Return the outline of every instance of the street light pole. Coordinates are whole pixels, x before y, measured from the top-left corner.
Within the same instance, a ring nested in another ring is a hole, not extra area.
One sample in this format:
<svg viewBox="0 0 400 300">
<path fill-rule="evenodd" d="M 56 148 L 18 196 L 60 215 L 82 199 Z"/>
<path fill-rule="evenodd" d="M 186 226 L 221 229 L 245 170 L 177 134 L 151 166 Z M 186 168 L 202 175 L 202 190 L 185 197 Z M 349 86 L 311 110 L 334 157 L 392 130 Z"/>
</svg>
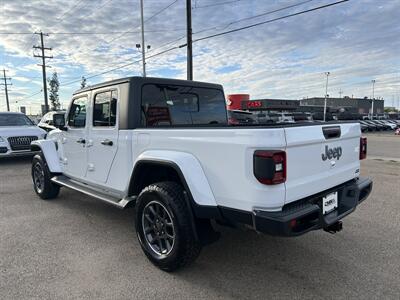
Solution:
<svg viewBox="0 0 400 300">
<path fill-rule="evenodd" d="M 193 43 L 192 38 L 192 11 L 191 13 L 192 7 L 191 0 L 186 0 L 186 13 L 187 29 L 186 27 L 187 33 L 187 80 L 193 80 L 193 62 L 192 43 Z"/>
<path fill-rule="evenodd" d="M 142 51 L 142 55 L 143 73 L 143 77 L 146 77 L 146 70 L 145 53 L 145 47 L 144 30 L 144 14 L 143 9 L 144 11 L 143 4 L 143 0 L 140 0 L 141 12 L 141 31 L 142 37 L 141 35 L 142 41 L 142 46 L 141 44 Z"/>
<path fill-rule="evenodd" d="M 374 87 L 376 80 L 372 80 L 371 83 L 372 81 L 372 104 L 371 115 L 371 119 L 373 119 L 374 113 Z"/>
<path fill-rule="evenodd" d="M 328 93 L 327 95 L 328 87 L 328 80 L 330 73 L 331 72 L 325 72 L 326 78 L 326 88 L 325 93 L 324 110 L 323 120 L 325 123 L 326 119 L 326 115 L 327 105 L 327 101 Z"/>
</svg>

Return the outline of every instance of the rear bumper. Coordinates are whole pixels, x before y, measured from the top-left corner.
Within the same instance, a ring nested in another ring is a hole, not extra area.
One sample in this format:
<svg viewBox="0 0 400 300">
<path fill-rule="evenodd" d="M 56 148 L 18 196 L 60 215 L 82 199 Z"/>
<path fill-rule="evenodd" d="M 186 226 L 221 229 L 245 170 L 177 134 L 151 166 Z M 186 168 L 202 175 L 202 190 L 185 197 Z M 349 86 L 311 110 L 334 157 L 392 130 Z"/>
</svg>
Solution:
<svg viewBox="0 0 400 300">
<path fill-rule="evenodd" d="M 358 180 L 354 180 L 304 199 L 299 200 L 284 206 L 281 212 L 269 212 L 258 210 L 254 211 L 253 214 L 236 211 L 224 208 L 221 209 L 222 215 L 227 219 L 233 222 L 244 223 L 253 226 L 255 230 L 264 233 L 277 236 L 296 236 L 304 234 L 310 231 L 329 227 L 354 211 L 358 204 L 365 200 L 369 195 L 372 189 L 372 181 L 368 178 L 359 178 Z M 322 197 L 337 190 L 338 193 L 338 207 L 333 211 L 325 215 L 322 214 Z"/>
</svg>

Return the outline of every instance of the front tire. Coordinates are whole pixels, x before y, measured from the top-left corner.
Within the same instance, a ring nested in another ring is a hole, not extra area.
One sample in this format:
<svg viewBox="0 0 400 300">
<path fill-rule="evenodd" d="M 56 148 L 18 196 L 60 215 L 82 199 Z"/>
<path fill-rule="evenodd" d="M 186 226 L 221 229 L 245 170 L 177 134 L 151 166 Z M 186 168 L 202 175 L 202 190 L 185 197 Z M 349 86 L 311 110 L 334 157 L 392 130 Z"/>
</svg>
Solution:
<svg viewBox="0 0 400 300">
<path fill-rule="evenodd" d="M 191 263 L 197 258 L 201 250 L 201 245 L 194 233 L 193 222 L 191 213 L 183 194 L 183 188 L 175 182 L 161 182 L 146 187 L 140 194 L 137 201 L 135 222 L 137 234 L 140 244 L 145 254 L 152 263 L 164 271 L 171 272 Z"/>
<path fill-rule="evenodd" d="M 32 177 L 34 189 L 37 195 L 41 198 L 46 200 L 56 198 L 58 195 L 61 187 L 51 182 L 51 174 L 49 169 L 42 155 L 38 154 L 33 157 L 32 164 Z"/>
</svg>

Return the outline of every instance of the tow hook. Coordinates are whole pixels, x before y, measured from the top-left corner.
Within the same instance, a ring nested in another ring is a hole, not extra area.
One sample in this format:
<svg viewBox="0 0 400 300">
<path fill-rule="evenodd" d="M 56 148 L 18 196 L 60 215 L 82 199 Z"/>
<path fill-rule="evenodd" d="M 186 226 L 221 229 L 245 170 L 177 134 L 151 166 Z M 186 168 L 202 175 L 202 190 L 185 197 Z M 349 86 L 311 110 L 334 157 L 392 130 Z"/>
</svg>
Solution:
<svg viewBox="0 0 400 300">
<path fill-rule="evenodd" d="M 332 234 L 336 233 L 342 230 L 343 229 L 343 225 L 341 221 L 337 221 L 337 222 L 325 228 L 324 227 L 324 231 L 328 232 Z"/>
</svg>

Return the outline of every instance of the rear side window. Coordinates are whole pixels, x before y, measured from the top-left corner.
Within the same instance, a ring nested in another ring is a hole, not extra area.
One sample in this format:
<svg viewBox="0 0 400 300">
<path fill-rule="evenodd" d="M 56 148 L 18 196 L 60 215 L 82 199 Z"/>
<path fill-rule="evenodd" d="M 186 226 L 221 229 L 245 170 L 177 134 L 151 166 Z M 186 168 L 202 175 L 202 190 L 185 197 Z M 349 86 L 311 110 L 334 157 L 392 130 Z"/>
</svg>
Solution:
<svg viewBox="0 0 400 300">
<path fill-rule="evenodd" d="M 73 100 L 69 113 L 68 118 L 68 124 L 69 126 L 78 128 L 85 127 L 86 121 L 87 98 L 87 97 L 88 96 L 83 96 L 85 97 L 80 97 Z"/>
<path fill-rule="evenodd" d="M 96 94 L 94 101 L 93 120 L 93 126 L 114 127 L 116 123 L 116 114 L 117 100 L 118 96 L 116 90 L 109 91 L 103 92 Z"/>
<path fill-rule="evenodd" d="M 186 86 L 170 85 L 164 85 L 148 84 L 143 86 L 142 90 L 141 117 L 142 125 L 147 127 L 160 126 L 187 125 L 200 125 L 227 124 L 227 116 L 224 96 L 221 90 L 209 88 L 203 88 Z"/>
</svg>

